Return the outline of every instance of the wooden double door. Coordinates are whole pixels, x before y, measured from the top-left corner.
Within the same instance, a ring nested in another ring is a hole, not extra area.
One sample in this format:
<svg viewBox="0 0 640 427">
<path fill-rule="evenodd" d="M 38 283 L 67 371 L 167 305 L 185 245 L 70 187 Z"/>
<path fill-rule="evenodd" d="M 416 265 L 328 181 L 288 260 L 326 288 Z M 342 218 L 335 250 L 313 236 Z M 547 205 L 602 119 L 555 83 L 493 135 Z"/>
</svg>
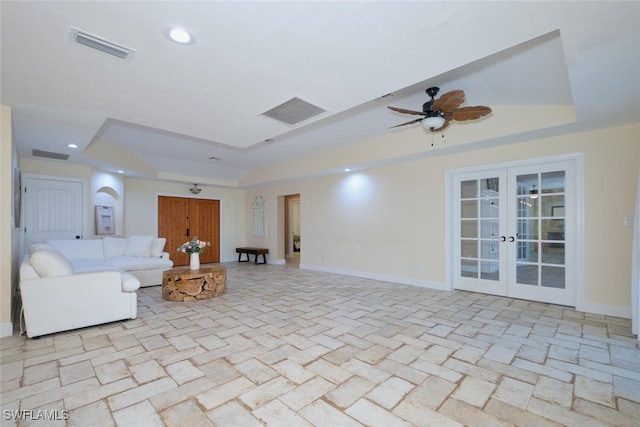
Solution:
<svg viewBox="0 0 640 427">
<path fill-rule="evenodd" d="M 158 196 L 158 236 L 167 238 L 165 250 L 170 253 L 170 257 L 176 266 L 189 265 L 189 256 L 177 251 L 178 246 L 196 237 L 200 240 L 209 241 L 212 245 L 205 248 L 204 253 L 200 255 L 200 263 L 216 263 L 220 261 L 220 200 L 200 199 L 163 196 Z"/>
</svg>

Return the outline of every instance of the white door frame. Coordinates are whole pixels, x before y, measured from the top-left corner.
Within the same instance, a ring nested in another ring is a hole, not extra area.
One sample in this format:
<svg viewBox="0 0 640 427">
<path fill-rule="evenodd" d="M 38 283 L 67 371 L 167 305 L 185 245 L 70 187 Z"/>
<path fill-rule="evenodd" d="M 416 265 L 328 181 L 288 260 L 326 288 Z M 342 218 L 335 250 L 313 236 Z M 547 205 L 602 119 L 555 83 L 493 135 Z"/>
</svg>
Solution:
<svg viewBox="0 0 640 427">
<path fill-rule="evenodd" d="M 575 277 L 576 283 L 575 308 L 579 311 L 585 311 L 586 305 L 585 274 L 585 254 L 584 250 L 585 236 L 584 213 L 584 156 L 581 152 L 533 158 L 458 168 L 445 171 L 445 290 L 453 290 L 454 261 L 454 241 L 453 206 L 453 177 L 458 174 L 482 171 L 489 169 L 505 168 L 525 166 L 541 163 L 563 161 L 573 161 L 575 166 L 576 180 L 575 196 L 576 208 L 575 223 L 576 241 Z"/>
</svg>

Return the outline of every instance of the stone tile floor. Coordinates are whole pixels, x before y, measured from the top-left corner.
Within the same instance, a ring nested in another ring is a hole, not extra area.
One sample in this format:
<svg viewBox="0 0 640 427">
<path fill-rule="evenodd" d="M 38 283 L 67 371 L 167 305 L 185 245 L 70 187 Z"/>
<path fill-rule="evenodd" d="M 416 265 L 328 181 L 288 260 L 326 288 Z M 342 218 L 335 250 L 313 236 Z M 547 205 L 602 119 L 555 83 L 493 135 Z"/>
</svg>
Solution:
<svg viewBox="0 0 640 427">
<path fill-rule="evenodd" d="M 566 307 L 458 291 L 446 292 L 281 266 L 228 263 L 228 293 L 213 299 L 189 303 L 163 301 L 160 287 L 143 288 L 139 293 L 139 318 L 30 340 L 17 336 L 1 338 L 1 385 L 2 426 L 264 426 L 547 426 L 640 426 L 640 346 L 630 331 L 630 320 L 580 313 Z M 17 414 L 37 420 L 15 421 Z"/>
</svg>

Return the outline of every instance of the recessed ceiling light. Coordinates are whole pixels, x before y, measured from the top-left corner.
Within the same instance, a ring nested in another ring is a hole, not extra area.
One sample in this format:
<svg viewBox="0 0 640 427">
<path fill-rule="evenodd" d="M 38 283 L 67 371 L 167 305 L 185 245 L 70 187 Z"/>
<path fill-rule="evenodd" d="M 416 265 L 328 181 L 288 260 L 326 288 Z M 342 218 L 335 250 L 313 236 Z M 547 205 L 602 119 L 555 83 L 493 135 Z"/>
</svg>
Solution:
<svg viewBox="0 0 640 427">
<path fill-rule="evenodd" d="M 344 170 L 345 172 L 349 172 L 352 171 L 348 168 L 345 168 Z"/>
<path fill-rule="evenodd" d="M 167 37 L 172 41 L 179 44 L 188 45 L 195 43 L 195 38 L 192 33 L 182 28 L 175 27 L 167 30 L 166 33 Z"/>
<path fill-rule="evenodd" d="M 121 174 L 124 173 L 124 172 L 125 171 L 121 170 L 116 171 Z"/>
<path fill-rule="evenodd" d="M 78 148 L 78 145 L 76 144 L 71 143 L 67 145 L 70 148 L 74 148 L 72 149 Z"/>
</svg>

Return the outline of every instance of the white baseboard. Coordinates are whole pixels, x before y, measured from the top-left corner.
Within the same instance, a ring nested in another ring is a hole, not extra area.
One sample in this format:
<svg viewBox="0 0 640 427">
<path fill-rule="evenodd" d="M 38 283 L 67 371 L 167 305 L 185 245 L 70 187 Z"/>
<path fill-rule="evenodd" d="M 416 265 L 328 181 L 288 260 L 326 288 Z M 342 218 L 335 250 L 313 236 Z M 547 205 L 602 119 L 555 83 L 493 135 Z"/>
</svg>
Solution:
<svg viewBox="0 0 640 427">
<path fill-rule="evenodd" d="M 631 311 L 631 307 L 625 307 L 609 305 L 593 303 L 583 303 L 585 304 L 576 307 L 576 310 L 588 313 L 610 316 L 631 319 L 632 315 Z"/>
<path fill-rule="evenodd" d="M 2 323 L 4 324 L 0 324 L 0 337 L 5 337 L 14 335 L 13 334 L 13 324 L 11 323 Z"/>
<path fill-rule="evenodd" d="M 286 259 L 275 259 L 277 260 L 273 260 L 269 261 L 270 264 L 279 265 L 286 265 Z"/>
<path fill-rule="evenodd" d="M 325 272 L 339 274 L 348 276 L 364 278 L 389 282 L 414 286 L 439 290 L 448 290 L 444 282 L 440 282 L 424 280 L 401 276 L 386 275 L 362 271 L 342 269 L 308 264 L 300 264 L 299 268 L 308 270 Z"/>
</svg>

